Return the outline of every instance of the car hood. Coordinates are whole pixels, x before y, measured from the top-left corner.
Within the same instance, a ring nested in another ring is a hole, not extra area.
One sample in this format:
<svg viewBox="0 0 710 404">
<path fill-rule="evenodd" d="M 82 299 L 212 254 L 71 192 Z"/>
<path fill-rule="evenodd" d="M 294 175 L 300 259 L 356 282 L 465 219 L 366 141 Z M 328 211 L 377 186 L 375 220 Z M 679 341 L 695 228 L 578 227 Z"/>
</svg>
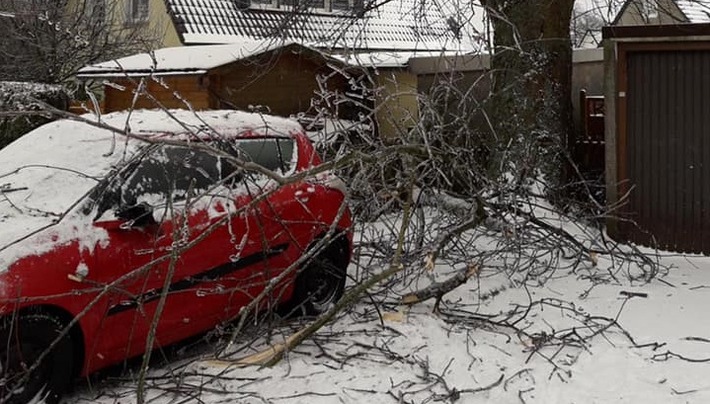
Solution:
<svg viewBox="0 0 710 404">
<path fill-rule="evenodd" d="M 105 230 L 92 224 L 91 218 L 76 214 L 71 214 L 66 217 L 59 219 L 55 217 L 29 214 L 9 214 L 4 212 L 0 214 L 0 255 L 0 273 L 7 271 L 14 264 L 23 258 L 30 256 L 39 256 L 50 252 L 60 246 L 75 243 L 83 250 L 92 250 L 98 245 L 107 241 L 109 236 Z"/>
<path fill-rule="evenodd" d="M 54 225 L 54 220 L 49 217 L 29 217 L 25 215 L 0 216 L 0 226 L 3 230 L 0 234 L 0 272 L 5 270 L 16 260 L 25 255 L 36 254 L 37 250 L 33 247 L 47 247 L 40 244 L 36 236 L 34 241 L 27 239 L 32 239 L 34 234 L 37 234 L 41 230 L 50 227 Z"/>
<path fill-rule="evenodd" d="M 53 238 L 58 240 L 57 233 L 61 227 L 57 225 L 68 217 L 76 217 L 75 209 L 83 200 L 85 195 L 96 186 L 97 180 L 76 171 L 53 167 L 34 165 L 24 165 L 0 177 L 0 255 L 5 256 L 5 261 L 18 258 L 25 254 L 36 254 L 51 247 L 52 241 L 31 236 L 53 228 Z M 2 253 L 7 250 L 13 250 L 13 254 Z M 5 269 L 0 262 L 0 271 Z M 5 153 L 0 153 L 0 158 L 4 157 Z"/>
<path fill-rule="evenodd" d="M 14 261 L 27 255 L 37 255 L 52 249 L 57 242 L 65 242 L 79 235 L 74 229 L 85 228 L 77 211 L 85 196 L 118 164 L 130 154 L 127 145 L 115 139 L 110 132 L 98 129 L 76 122 L 55 122 L 40 127 L 0 150 L 0 272 L 5 271 Z"/>
</svg>

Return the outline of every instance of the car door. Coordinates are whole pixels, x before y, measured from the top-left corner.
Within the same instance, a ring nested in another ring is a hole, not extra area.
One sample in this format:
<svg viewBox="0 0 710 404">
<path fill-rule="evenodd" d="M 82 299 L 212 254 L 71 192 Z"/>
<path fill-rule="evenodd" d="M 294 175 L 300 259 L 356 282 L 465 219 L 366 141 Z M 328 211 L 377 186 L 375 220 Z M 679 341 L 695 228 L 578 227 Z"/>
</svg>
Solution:
<svg viewBox="0 0 710 404">
<path fill-rule="evenodd" d="M 221 282 L 239 269 L 234 257 L 235 240 L 243 239 L 245 219 L 233 208 L 235 199 L 222 186 L 218 159 L 210 153 L 186 147 L 160 145 L 150 147 L 131 168 L 115 178 L 105 189 L 95 225 L 109 233 L 109 242 L 99 245 L 95 254 L 99 270 L 91 272 L 91 281 L 111 287 L 111 301 L 102 326 L 99 347 L 92 353 L 103 358 L 113 355 L 115 360 L 136 355 L 143 351 L 162 296 L 166 299 L 157 323 L 156 345 L 167 344 L 209 328 L 221 320 L 235 293 Z"/>
<path fill-rule="evenodd" d="M 294 264 L 312 240 L 316 227 L 304 204 L 309 197 L 312 187 L 302 181 L 290 182 L 280 185 L 256 173 L 245 174 L 244 188 L 253 196 L 260 196 L 247 215 L 250 235 L 249 239 L 261 244 L 264 259 L 260 264 L 252 267 L 253 294 L 261 293 L 266 286 L 271 292 L 265 295 L 269 303 L 276 304 L 289 298 L 291 284 L 297 269 Z M 245 158 L 258 164 L 262 167 L 286 176 L 295 172 L 298 152 L 297 145 L 293 138 L 274 137 L 240 139 L 237 143 Z M 273 284 L 271 280 L 282 275 L 283 271 L 289 271 L 280 284 Z"/>
</svg>

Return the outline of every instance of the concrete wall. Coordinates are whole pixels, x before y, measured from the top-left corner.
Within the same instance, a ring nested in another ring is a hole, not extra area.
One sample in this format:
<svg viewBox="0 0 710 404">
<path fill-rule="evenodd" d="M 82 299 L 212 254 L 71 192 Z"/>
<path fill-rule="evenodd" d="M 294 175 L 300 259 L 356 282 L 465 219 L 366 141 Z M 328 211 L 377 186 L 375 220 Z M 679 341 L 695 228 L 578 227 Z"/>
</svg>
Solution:
<svg viewBox="0 0 710 404">
<path fill-rule="evenodd" d="M 428 57 L 411 59 L 409 65 L 410 71 L 418 76 L 418 90 L 424 97 L 434 95 L 435 88 L 438 84 L 445 83 L 453 86 L 466 98 L 468 103 L 483 104 L 488 97 L 491 85 L 490 62 L 489 55 L 459 55 L 450 57 Z M 573 57 L 572 87 L 571 92 L 575 127 L 575 131 L 581 131 L 581 116 L 579 96 L 580 90 L 585 89 L 588 95 L 596 95 L 600 96 L 604 94 L 604 71 L 603 50 L 599 48 L 574 50 Z"/>
<path fill-rule="evenodd" d="M 418 123 L 419 115 L 417 76 L 402 68 L 380 68 L 375 76 L 377 88 L 375 106 L 376 110 L 375 115 L 380 136 L 390 138 L 406 132 Z"/>
</svg>

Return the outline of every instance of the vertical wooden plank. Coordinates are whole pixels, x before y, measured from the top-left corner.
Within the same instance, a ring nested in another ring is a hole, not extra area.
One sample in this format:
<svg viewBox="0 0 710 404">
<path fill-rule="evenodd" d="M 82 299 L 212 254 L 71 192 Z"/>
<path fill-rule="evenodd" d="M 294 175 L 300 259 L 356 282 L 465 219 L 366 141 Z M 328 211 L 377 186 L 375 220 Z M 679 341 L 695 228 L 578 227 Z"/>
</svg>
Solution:
<svg viewBox="0 0 710 404">
<path fill-rule="evenodd" d="M 630 189 L 628 173 L 627 144 L 627 110 L 626 93 L 628 89 L 628 75 L 627 48 L 625 44 L 619 43 L 617 48 L 618 52 L 616 92 L 613 97 L 616 99 L 616 115 L 617 147 L 616 151 L 617 173 L 617 194 L 619 198 L 626 198 Z M 631 238 L 631 232 L 633 227 L 623 220 L 618 223 L 618 232 L 621 237 L 626 238 Z M 623 216 L 627 215 L 630 209 L 630 203 L 626 203 L 618 210 L 617 214 Z"/>
<path fill-rule="evenodd" d="M 649 66 L 648 54 L 644 52 L 635 52 L 629 56 L 631 68 L 629 73 L 630 81 L 628 92 L 629 110 L 629 131 L 630 137 L 629 152 L 632 157 L 631 161 L 630 178 L 633 188 L 633 210 L 637 212 L 636 223 L 644 229 L 648 222 L 645 209 L 648 205 L 644 202 L 648 199 L 649 188 L 646 183 L 647 179 L 648 169 L 644 170 L 645 162 L 648 152 L 648 143 L 649 134 L 644 126 L 645 119 L 649 116 L 647 112 L 650 87 L 644 84 L 651 72 L 648 68 Z M 637 237 L 639 242 L 648 243 L 644 234 L 640 233 Z"/>
<path fill-rule="evenodd" d="M 657 101 L 659 110 L 664 110 L 668 104 L 668 98 L 660 95 L 667 94 L 668 88 L 668 82 L 664 79 L 663 74 L 664 66 L 651 54 L 649 62 L 652 66 L 653 70 L 653 74 L 649 79 L 652 83 L 656 83 L 654 94 L 648 94 L 647 98 L 648 108 L 645 113 L 649 115 L 654 122 L 649 129 L 664 132 L 666 127 L 667 121 L 660 113 L 653 113 L 653 103 Z M 669 203 L 667 195 L 667 191 L 669 184 L 668 175 L 659 175 L 655 172 L 651 180 L 654 186 L 651 198 L 655 199 L 657 203 L 653 204 L 654 208 L 652 217 L 659 218 L 663 218 L 669 216 Z M 667 153 L 667 138 L 664 137 L 652 136 L 652 141 L 654 153 L 649 159 L 655 166 L 657 171 L 663 172 L 667 171 L 668 158 Z M 654 227 L 654 233 L 659 240 L 663 240 L 662 243 L 667 243 L 668 237 L 668 226 L 660 225 Z"/>
<path fill-rule="evenodd" d="M 710 131 L 710 117 L 708 117 L 710 109 L 710 101 L 707 95 L 710 94 L 710 76 L 705 72 L 710 72 L 710 52 L 703 53 L 702 62 L 699 67 L 702 73 L 699 78 L 699 84 L 696 88 L 699 101 L 695 111 L 700 117 L 700 159 L 699 180 L 701 204 L 699 223 L 701 227 L 700 235 L 703 254 L 710 254 L 710 140 L 706 138 Z"/>
<path fill-rule="evenodd" d="M 710 92 L 710 50 L 669 50 L 659 51 L 640 51 L 627 53 L 628 70 L 626 152 L 628 178 L 634 187 L 628 211 L 640 227 L 631 231 L 630 239 L 641 244 L 653 245 L 654 240 L 660 248 L 683 252 L 710 252 L 710 183 L 710 140 L 705 138 L 710 132 L 710 103 L 707 96 Z"/>
</svg>

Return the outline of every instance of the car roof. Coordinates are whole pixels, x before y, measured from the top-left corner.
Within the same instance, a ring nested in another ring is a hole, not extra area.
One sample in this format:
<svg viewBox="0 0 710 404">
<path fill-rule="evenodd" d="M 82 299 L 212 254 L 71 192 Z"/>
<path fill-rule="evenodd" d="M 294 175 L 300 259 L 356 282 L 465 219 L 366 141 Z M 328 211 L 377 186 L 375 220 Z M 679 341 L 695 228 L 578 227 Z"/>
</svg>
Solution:
<svg viewBox="0 0 710 404">
<path fill-rule="evenodd" d="M 124 136 L 120 132 L 127 132 L 145 139 L 169 137 L 173 140 L 213 139 L 293 136 L 304 131 L 298 123 L 289 119 L 261 114 L 230 110 L 202 111 L 198 112 L 183 110 L 136 110 L 129 112 L 120 112 L 103 115 L 86 114 L 73 119 L 58 120 L 42 126 L 23 136 L 0 151 L 0 179 L 21 167 L 34 166 L 54 167 L 82 172 L 86 177 L 101 178 L 114 166 L 134 155 L 146 143 L 142 140 Z"/>
<path fill-rule="evenodd" d="M 297 133 L 302 133 L 303 130 L 299 123 L 291 119 L 263 114 L 232 110 L 191 111 L 187 110 L 136 110 L 129 112 L 117 112 L 105 115 L 100 118 L 101 122 L 120 129 L 127 128 L 133 134 L 151 137 L 163 137 L 168 136 L 188 139 L 222 137 L 251 137 L 258 136 L 281 137 L 290 137 Z M 90 115 L 81 116 L 92 121 L 96 121 L 97 117 Z"/>
</svg>

